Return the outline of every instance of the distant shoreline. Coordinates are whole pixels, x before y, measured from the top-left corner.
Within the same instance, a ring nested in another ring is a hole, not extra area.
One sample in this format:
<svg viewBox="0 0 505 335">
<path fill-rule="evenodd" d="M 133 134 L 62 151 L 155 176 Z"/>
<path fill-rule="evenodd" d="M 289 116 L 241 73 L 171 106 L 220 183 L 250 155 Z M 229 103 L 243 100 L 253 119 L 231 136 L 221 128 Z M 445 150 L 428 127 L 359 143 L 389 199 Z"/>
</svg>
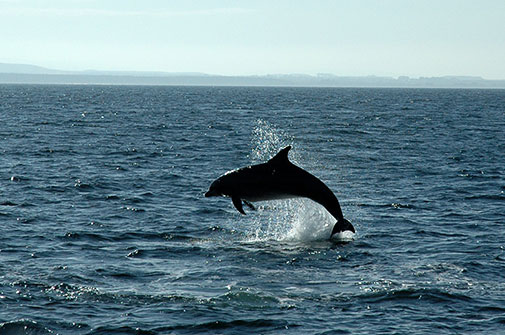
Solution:
<svg viewBox="0 0 505 335">
<path fill-rule="evenodd" d="M 273 87 L 322 87 L 415 88 L 464 88 L 487 89 L 505 89 L 505 80 L 490 80 L 479 77 L 465 76 L 453 76 L 412 78 L 401 76 L 397 78 L 376 76 L 340 76 L 329 74 L 308 75 L 298 74 L 288 74 L 236 76 L 213 75 L 201 73 L 136 72 L 132 71 L 64 71 L 48 69 L 32 65 L 0 63 L 0 84 L 81 84 L 114 85 L 155 85 L 178 86 L 250 86 Z"/>
<path fill-rule="evenodd" d="M 69 84 L 124 85 L 154 85 L 177 86 L 255 86 L 288 87 L 343 87 L 411 88 L 448 88 L 505 89 L 505 80 L 481 80 L 477 81 L 467 80 L 447 79 L 443 77 L 411 79 L 405 80 L 383 77 L 339 77 L 322 79 L 318 77 L 299 78 L 258 76 L 215 76 L 211 75 L 201 76 L 186 75 L 160 76 L 107 75 L 81 75 L 59 74 L 30 74 L 0 73 L 0 84 Z"/>
</svg>

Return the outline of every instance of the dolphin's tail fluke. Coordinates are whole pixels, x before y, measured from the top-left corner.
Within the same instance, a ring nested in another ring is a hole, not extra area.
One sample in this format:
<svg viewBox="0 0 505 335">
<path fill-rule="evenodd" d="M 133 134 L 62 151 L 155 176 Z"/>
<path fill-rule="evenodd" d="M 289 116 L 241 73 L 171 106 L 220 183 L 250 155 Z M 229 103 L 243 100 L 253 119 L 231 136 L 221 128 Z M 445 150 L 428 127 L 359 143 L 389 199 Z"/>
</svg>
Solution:
<svg viewBox="0 0 505 335">
<path fill-rule="evenodd" d="M 330 238 L 335 234 L 345 231 L 350 231 L 354 233 L 355 233 L 355 230 L 352 224 L 347 220 L 342 218 L 342 219 L 337 221 L 333 228 Z"/>
</svg>

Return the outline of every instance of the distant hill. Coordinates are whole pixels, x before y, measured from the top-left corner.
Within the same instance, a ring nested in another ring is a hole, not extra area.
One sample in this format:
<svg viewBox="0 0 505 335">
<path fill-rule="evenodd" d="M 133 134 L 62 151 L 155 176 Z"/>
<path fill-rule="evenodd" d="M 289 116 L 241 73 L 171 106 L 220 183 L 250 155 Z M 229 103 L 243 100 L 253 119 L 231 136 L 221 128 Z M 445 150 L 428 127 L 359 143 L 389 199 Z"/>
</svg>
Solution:
<svg viewBox="0 0 505 335">
<path fill-rule="evenodd" d="M 34 65 L 24 64 L 14 64 L 0 63 L 0 73 L 31 74 L 62 74 L 67 73 L 64 71 L 54 70 Z"/>
<path fill-rule="evenodd" d="M 306 75 L 302 74 L 279 74 L 256 76 L 229 76 L 213 75 L 202 73 L 174 73 L 151 71 L 147 72 L 135 71 L 98 71 L 94 70 L 78 71 L 65 71 L 50 69 L 33 65 L 0 63 L 0 83 L 21 84 L 96 84 L 119 85 L 183 85 L 206 86 L 283 86 L 306 87 L 378 87 L 435 88 L 505 88 L 505 80 L 487 80 L 480 77 L 468 76 L 453 76 L 412 78 L 401 76 L 397 78 L 376 76 L 355 77 L 351 76 L 338 76 L 331 74 Z"/>
</svg>

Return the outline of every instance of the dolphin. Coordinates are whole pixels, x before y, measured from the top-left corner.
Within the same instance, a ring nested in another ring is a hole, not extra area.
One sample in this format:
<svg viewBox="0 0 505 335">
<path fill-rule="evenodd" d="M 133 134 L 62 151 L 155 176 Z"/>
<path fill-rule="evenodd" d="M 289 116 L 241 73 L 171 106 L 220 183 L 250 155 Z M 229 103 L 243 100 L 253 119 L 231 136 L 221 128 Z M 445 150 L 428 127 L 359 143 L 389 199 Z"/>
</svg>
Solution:
<svg viewBox="0 0 505 335">
<path fill-rule="evenodd" d="M 230 196 L 234 205 L 240 213 L 245 214 L 242 203 L 254 209 L 254 207 L 250 202 L 303 197 L 308 198 L 322 205 L 337 221 L 332 230 L 330 239 L 334 234 L 348 230 L 355 233 L 354 227 L 348 220 L 344 219 L 342 211 L 338 200 L 332 191 L 318 178 L 289 161 L 288 153 L 292 146 L 287 146 L 265 163 L 245 167 L 230 171 L 219 177 L 210 185 L 209 190 L 205 193 L 205 197 L 220 196 Z"/>
</svg>

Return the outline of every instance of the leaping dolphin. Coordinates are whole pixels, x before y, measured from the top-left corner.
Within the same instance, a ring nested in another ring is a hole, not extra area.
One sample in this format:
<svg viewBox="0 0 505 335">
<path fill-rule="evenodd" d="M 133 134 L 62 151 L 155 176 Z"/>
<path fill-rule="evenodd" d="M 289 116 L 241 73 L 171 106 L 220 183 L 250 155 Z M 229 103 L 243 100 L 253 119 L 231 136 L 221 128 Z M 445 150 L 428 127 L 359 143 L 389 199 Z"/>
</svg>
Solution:
<svg viewBox="0 0 505 335">
<path fill-rule="evenodd" d="M 306 197 L 322 205 L 337 221 L 332 230 L 330 239 L 334 234 L 348 230 L 355 233 L 354 227 L 348 220 L 344 219 L 338 200 L 334 194 L 323 182 L 313 175 L 290 162 L 287 155 L 292 146 L 287 146 L 265 163 L 245 167 L 227 172 L 212 183 L 209 190 L 205 193 L 205 197 L 218 196 L 226 196 L 231 197 L 233 204 L 240 213 L 245 214 L 242 203 L 243 202 L 250 207 L 254 208 L 250 202 L 301 197 Z"/>
</svg>

